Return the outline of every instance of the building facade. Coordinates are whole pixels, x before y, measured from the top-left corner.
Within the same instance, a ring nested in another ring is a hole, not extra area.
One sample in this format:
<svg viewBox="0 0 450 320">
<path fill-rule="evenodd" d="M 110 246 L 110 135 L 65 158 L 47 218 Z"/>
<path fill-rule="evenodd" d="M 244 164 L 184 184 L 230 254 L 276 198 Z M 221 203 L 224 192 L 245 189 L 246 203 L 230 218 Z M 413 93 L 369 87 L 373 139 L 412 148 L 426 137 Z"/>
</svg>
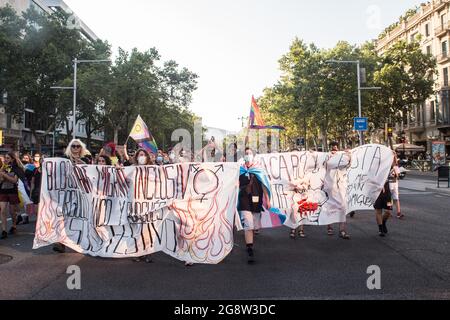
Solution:
<svg viewBox="0 0 450 320">
<path fill-rule="evenodd" d="M 404 132 L 409 143 L 425 146 L 430 153 L 432 141 L 446 141 L 447 153 L 450 153 L 450 86 L 449 82 L 450 62 L 450 0 L 435 0 L 421 4 L 416 14 L 401 22 L 377 41 L 377 52 L 382 55 L 387 49 L 399 40 L 414 41 L 420 41 L 423 52 L 434 56 L 437 61 L 438 73 L 435 77 L 435 94 L 424 103 L 416 106 L 410 106 L 410 111 L 404 117 L 403 123 L 397 125 L 397 134 Z"/>
<path fill-rule="evenodd" d="M 16 150 L 35 151 L 35 139 L 31 132 L 29 124 L 33 121 L 33 115 L 35 111 L 31 109 L 26 109 L 22 123 L 15 122 L 11 115 L 6 113 L 7 93 L 4 93 L 0 100 L 0 128 L 3 132 L 3 145 L 0 150 L 4 152 L 12 149 Z M 58 11 L 62 11 L 70 15 L 69 21 L 73 21 L 73 26 L 80 30 L 81 34 L 89 41 L 95 41 L 99 39 L 95 33 L 80 19 L 76 15 L 64 1 L 60 0 L 0 0 L 0 8 L 9 5 L 19 13 L 22 13 L 32 7 L 39 12 L 49 14 Z M 45 142 L 42 146 L 42 152 L 53 154 L 55 147 L 58 151 L 59 138 L 63 138 L 67 133 L 66 128 L 60 127 L 45 137 Z M 87 138 L 86 130 L 84 121 L 77 121 L 76 130 L 76 136 L 82 138 Z M 91 136 L 93 141 L 104 142 L 104 132 L 97 132 Z M 36 132 L 43 135 L 51 123 L 42 123 L 40 130 Z"/>
</svg>

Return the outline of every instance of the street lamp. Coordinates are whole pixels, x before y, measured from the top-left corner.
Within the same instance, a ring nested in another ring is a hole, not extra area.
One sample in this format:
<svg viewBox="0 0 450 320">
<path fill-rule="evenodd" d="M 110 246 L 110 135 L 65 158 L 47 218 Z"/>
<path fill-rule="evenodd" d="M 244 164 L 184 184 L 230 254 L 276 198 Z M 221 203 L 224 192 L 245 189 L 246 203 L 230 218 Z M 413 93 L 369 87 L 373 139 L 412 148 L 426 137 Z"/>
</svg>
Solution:
<svg viewBox="0 0 450 320">
<path fill-rule="evenodd" d="M 327 60 L 326 63 L 335 63 L 352 64 L 356 64 L 357 66 L 357 79 L 358 101 L 358 115 L 361 119 L 362 115 L 361 90 L 380 90 L 383 88 L 379 87 L 361 87 L 361 74 L 360 61 L 358 60 L 352 60 L 348 61 L 342 60 Z M 360 145 L 364 145 L 363 131 L 359 131 L 359 133 Z"/>
<path fill-rule="evenodd" d="M 76 125 L 76 112 L 77 90 L 77 76 L 78 64 L 81 63 L 95 63 L 110 62 L 112 61 L 108 59 L 100 60 L 78 60 L 76 57 L 73 61 L 74 75 L 73 87 L 51 87 L 51 89 L 69 90 L 73 90 L 73 122 L 72 120 L 73 126 L 72 132 L 74 140 L 76 137 L 76 133 L 75 129 Z"/>
</svg>

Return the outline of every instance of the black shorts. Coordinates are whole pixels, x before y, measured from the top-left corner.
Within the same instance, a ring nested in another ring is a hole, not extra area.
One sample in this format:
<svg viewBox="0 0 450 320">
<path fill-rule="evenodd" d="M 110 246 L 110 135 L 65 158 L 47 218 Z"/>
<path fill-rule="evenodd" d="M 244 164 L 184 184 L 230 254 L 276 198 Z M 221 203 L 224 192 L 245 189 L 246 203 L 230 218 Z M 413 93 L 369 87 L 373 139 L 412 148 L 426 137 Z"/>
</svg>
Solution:
<svg viewBox="0 0 450 320">
<path fill-rule="evenodd" d="M 387 210 L 391 210 L 393 209 L 392 205 L 393 201 L 392 202 L 392 197 L 389 186 L 389 185 L 388 181 L 384 186 L 384 188 L 377 199 L 374 205 L 374 208 L 379 210 L 383 209 Z"/>
</svg>

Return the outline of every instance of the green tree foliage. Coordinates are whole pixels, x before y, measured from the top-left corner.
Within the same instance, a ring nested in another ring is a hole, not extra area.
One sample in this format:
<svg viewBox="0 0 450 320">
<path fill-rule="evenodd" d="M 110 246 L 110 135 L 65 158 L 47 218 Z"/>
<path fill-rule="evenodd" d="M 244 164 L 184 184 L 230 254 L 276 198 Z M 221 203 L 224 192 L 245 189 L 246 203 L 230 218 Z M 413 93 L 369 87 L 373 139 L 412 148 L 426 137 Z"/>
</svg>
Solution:
<svg viewBox="0 0 450 320">
<path fill-rule="evenodd" d="M 339 42 L 333 49 L 319 49 L 312 44 L 308 45 L 301 40 L 295 38 L 288 52 L 279 61 L 282 74 L 277 84 L 265 90 L 263 96 L 259 99 L 265 120 L 271 125 L 283 125 L 288 129 L 285 133 L 291 143 L 298 137 L 306 137 L 309 146 L 326 148 L 330 139 L 340 141 L 344 148 L 356 142 L 357 136 L 353 131 L 353 119 L 358 113 L 357 77 L 355 64 L 333 63 L 329 60 L 352 61 L 359 60 L 366 73 L 367 82 L 361 85 L 383 87 L 378 91 L 363 91 L 362 96 L 363 114 L 369 117 L 371 131 L 384 128 L 384 122 L 397 120 L 399 115 L 406 114 L 411 106 L 425 101 L 433 92 L 433 81 L 431 76 L 436 70 L 436 61 L 428 55 L 423 54 L 418 43 L 410 43 L 400 42 L 389 49 L 382 57 L 377 54 L 373 43 L 369 42 L 359 46 L 353 46 L 346 42 Z"/>
<path fill-rule="evenodd" d="M 0 93 L 8 92 L 7 111 L 17 120 L 22 122 L 26 107 L 35 111 L 30 122 L 32 133 L 35 137 L 39 148 L 46 134 L 62 125 L 68 130 L 67 141 L 71 136 L 71 124 L 68 117 L 72 115 L 73 97 L 72 91 L 55 91 L 52 86 L 73 87 L 73 58 L 92 60 L 111 58 L 111 48 L 109 44 L 100 40 L 93 42 L 83 37 L 78 29 L 68 28 L 68 15 L 57 11 L 51 15 L 43 15 L 30 8 L 21 18 L 11 7 L 0 8 Z M 126 139 L 138 113 L 144 118 L 159 144 L 168 147 L 173 129 L 183 127 L 193 132 L 193 123 L 195 116 L 188 108 L 192 100 L 192 95 L 197 87 L 197 75 L 186 69 L 181 67 L 174 61 L 160 62 L 161 58 L 156 48 L 143 52 L 133 49 L 130 53 L 120 49 L 113 64 L 97 63 L 78 64 L 76 117 L 85 123 L 88 147 L 91 145 L 91 136 L 98 131 L 106 131 L 106 139 L 123 143 Z M 44 130 L 44 134 L 38 134 L 38 130 Z"/>
</svg>

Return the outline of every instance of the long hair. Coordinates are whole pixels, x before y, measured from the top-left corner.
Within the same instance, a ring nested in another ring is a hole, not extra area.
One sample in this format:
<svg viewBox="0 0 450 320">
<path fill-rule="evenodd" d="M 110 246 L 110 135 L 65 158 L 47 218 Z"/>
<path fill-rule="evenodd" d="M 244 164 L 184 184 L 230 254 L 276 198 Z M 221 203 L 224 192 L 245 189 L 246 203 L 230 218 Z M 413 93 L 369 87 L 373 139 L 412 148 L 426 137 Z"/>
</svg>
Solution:
<svg viewBox="0 0 450 320">
<path fill-rule="evenodd" d="M 144 149 L 140 148 L 135 153 L 133 158 L 134 160 L 134 165 L 139 165 L 138 158 L 138 156 L 140 152 L 144 152 L 146 156 L 147 160 L 146 166 L 147 165 L 152 165 L 154 164 L 152 160 L 148 151 Z"/>
<path fill-rule="evenodd" d="M 14 152 L 10 152 L 7 154 L 11 159 L 12 157 L 12 166 L 16 166 L 23 170 L 24 170 L 24 166 L 23 164 L 16 153 Z"/>
<path fill-rule="evenodd" d="M 85 144 L 79 139 L 73 139 L 68 145 L 66 149 L 65 154 L 68 158 L 72 158 L 73 156 L 71 148 L 74 143 L 79 143 L 77 144 L 81 145 L 80 157 L 85 157 L 85 156 L 90 154 L 90 153 L 87 149 Z"/>
</svg>

